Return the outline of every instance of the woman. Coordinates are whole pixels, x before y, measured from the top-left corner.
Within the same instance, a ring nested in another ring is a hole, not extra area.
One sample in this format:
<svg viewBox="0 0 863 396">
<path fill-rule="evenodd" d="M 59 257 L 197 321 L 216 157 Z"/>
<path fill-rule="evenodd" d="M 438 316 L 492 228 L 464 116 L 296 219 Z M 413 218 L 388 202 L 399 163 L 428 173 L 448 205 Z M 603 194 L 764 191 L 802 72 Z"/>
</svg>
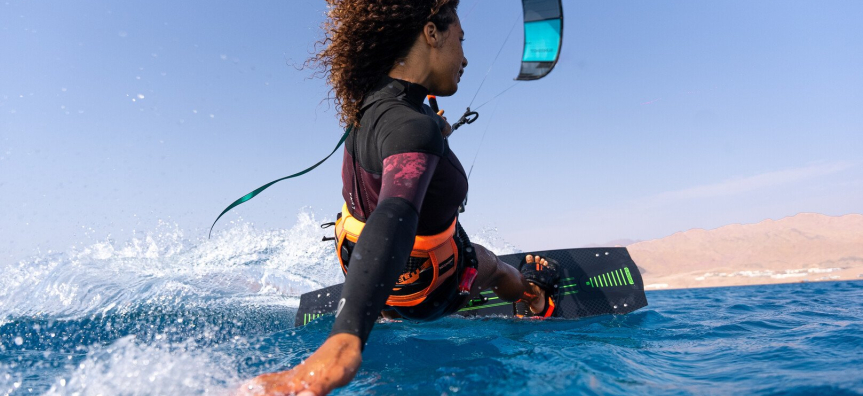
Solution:
<svg viewBox="0 0 863 396">
<path fill-rule="evenodd" d="M 555 262 L 527 254 L 521 273 L 478 244 L 472 246 L 456 221 L 459 207 L 467 192 L 467 176 L 446 140 L 452 129 L 440 113 L 435 115 L 423 102 L 427 94 L 449 96 L 455 93 L 467 62 L 461 45 L 464 35 L 456 10 L 459 0 L 329 0 L 329 18 L 324 27 L 328 36 L 321 43 L 326 47 L 311 60 L 326 70 L 343 123 L 353 127 L 345 147 L 342 177 L 345 206 L 337 224 L 338 252 L 347 276 L 331 335 L 315 353 L 290 371 L 261 375 L 241 388 L 254 394 L 279 394 L 322 395 L 348 383 L 356 374 L 365 342 L 380 312 L 416 320 L 432 320 L 455 312 L 482 290 L 491 288 L 504 301 L 525 300 L 534 314 L 549 316 L 554 304 L 547 296 L 558 279 Z"/>
</svg>

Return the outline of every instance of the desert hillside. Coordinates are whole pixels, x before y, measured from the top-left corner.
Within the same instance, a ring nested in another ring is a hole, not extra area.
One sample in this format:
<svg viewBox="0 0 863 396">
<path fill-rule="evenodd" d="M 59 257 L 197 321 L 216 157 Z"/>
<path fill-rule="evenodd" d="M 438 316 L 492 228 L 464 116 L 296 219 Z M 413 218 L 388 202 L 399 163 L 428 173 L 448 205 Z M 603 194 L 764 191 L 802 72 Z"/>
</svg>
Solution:
<svg viewBox="0 0 863 396">
<path fill-rule="evenodd" d="M 810 213 L 805 213 L 779 220 L 766 220 L 756 224 L 734 224 L 710 230 L 696 229 L 677 233 L 661 239 L 639 242 L 626 247 L 642 272 L 647 289 L 706 287 L 831 280 L 863 280 L 863 215 L 851 214 L 837 217 Z"/>
</svg>

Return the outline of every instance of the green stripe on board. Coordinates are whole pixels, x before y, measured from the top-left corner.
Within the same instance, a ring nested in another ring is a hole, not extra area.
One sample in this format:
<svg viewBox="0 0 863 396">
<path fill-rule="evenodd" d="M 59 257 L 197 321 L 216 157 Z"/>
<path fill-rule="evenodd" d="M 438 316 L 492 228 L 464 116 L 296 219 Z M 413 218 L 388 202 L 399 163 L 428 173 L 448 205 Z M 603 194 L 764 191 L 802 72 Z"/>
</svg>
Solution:
<svg viewBox="0 0 863 396">
<path fill-rule="evenodd" d="M 614 277 L 615 281 L 618 285 L 622 285 L 624 284 L 616 274 L 616 270 L 615 272 L 612 272 L 612 277 Z"/>
<path fill-rule="evenodd" d="M 612 286 L 609 280 L 608 279 L 606 274 L 602 274 L 604 280 L 607 286 Z"/>
<path fill-rule="evenodd" d="M 621 279 L 622 284 L 626 285 L 625 278 L 622 272 L 623 271 L 619 269 L 615 271 L 615 275 L 619 277 L 619 279 Z"/>
<path fill-rule="evenodd" d="M 567 284 L 562 284 L 558 286 L 561 288 L 565 288 L 576 287 L 579 285 L 576 283 L 571 283 Z M 493 291 L 483 291 L 479 293 L 482 295 L 493 295 Z M 595 278 L 590 278 L 593 280 L 590 284 L 590 285 L 595 287 L 596 282 Z M 489 297 L 489 300 L 498 299 L 498 298 L 499 297 L 495 296 L 493 297 Z M 574 278 L 566 278 L 569 279 L 576 279 Z"/>
<path fill-rule="evenodd" d="M 303 325 L 309 324 L 310 323 L 316 319 L 321 317 L 325 315 L 324 313 L 318 314 L 311 314 L 308 313 L 304 314 L 304 321 Z"/>
<path fill-rule="evenodd" d="M 633 280 L 630 272 L 628 268 L 629 267 L 624 267 L 624 270 L 627 278 L 630 284 L 630 285 L 634 285 L 634 281 Z"/>
<path fill-rule="evenodd" d="M 460 309 L 459 312 L 489 308 L 507 305 L 510 304 L 515 304 L 512 302 L 503 302 L 501 303 L 491 304 L 487 305 L 483 305 L 472 307 L 468 307 Z M 577 290 L 569 291 L 562 293 L 562 295 L 570 295 L 579 293 L 578 289 Z"/>
<path fill-rule="evenodd" d="M 500 303 L 486 305 L 482 305 L 474 307 L 469 307 L 460 309 L 459 312 L 479 309 L 488 308 L 506 305 L 510 304 L 514 304 L 511 302 L 504 302 Z"/>
<path fill-rule="evenodd" d="M 574 277 L 570 277 L 568 278 L 564 278 L 560 280 L 561 282 L 574 280 L 576 278 Z"/>
</svg>

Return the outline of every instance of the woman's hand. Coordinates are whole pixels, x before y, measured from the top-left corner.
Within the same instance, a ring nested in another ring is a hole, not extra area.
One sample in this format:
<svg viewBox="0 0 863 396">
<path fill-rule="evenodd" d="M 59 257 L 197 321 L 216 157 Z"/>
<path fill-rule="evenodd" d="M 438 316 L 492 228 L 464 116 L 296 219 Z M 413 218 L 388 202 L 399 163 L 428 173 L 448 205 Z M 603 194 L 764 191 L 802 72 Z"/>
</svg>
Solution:
<svg viewBox="0 0 863 396">
<path fill-rule="evenodd" d="M 360 338 L 354 335 L 341 333 L 334 335 L 327 339 L 323 345 L 307 359 L 299 365 L 288 371 L 260 375 L 242 385 L 237 391 L 238 395 L 250 396 L 252 395 L 283 396 L 296 394 L 298 396 L 324 396 L 334 389 L 348 384 L 355 376 L 362 362 Z"/>
<path fill-rule="evenodd" d="M 453 131 L 452 126 L 448 123 L 447 118 L 443 116 L 444 112 L 444 110 L 440 110 L 436 113 L 445 121 L 445 125 L 442 129 L 441 131 L 444 137 L 444 138 L 448 138 L 452 133 Z"/>
</svg>

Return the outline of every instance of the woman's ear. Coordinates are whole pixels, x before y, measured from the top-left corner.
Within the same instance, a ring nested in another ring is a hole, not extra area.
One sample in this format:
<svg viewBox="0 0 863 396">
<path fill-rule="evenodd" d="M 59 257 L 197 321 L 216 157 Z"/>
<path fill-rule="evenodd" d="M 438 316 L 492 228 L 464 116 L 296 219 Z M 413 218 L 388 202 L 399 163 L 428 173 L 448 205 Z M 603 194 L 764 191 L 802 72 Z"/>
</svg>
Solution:
<svg viewBox="0 0 863 396">
<path fill-rule="evenodd" d="M 428 45 L 434 48 L 439 48 L 443 43 L 442 31 L 438 30 L 435 24 L 431 22 L 427 22 L 423 29 L 423 34 L 425 38 Z"/>
</svg>

